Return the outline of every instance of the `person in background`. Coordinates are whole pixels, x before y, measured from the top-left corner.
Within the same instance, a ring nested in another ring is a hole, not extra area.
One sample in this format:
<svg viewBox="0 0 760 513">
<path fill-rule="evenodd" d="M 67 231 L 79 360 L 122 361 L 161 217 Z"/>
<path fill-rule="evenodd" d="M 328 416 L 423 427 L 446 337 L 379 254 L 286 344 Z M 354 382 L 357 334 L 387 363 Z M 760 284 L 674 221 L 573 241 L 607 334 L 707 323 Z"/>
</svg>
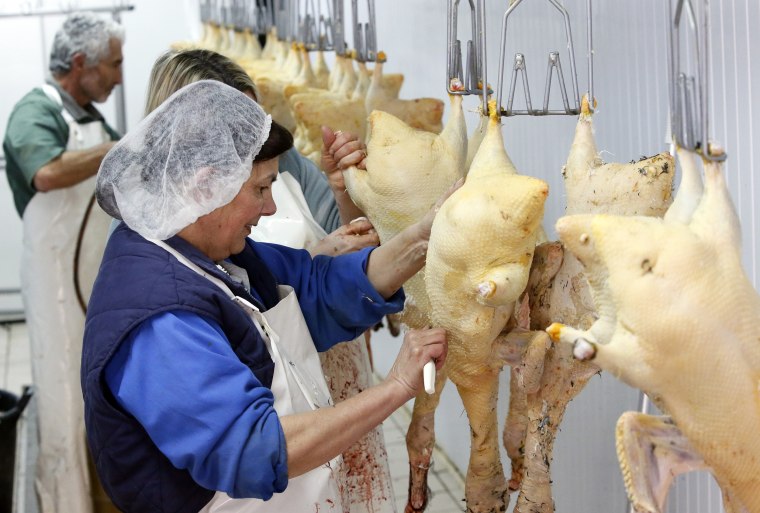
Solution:
<svg viewBox="0 0 760 513">
<path fill-rule="evenodd" d="M 92 510 L 87 472 L 81 392 L 78 383 L 84 315 L 74 284 L 77 237 L 86 216 L 88 236 L 80 254 L 79 282 L 87 292 L 94 276 L 82 276 L 90 269 L 97 269 L 108 227 L 108 217 L 97 207 L 87 216 L 88 204 L 93 198 L 96 173 L 102 160 L 119 136 L 106 122 L 93 104 L 105 102 L 115 86 L 122 81 L 122 48 L 125 30 L 119 25 L 90 13 L 82 12 L 70 15 L 54 36 L 49 63 L 50 76 L 45 83 L 25 95 L 15 106 L 9 118 L 3 143 L 8 179 L 17 210 L 23 221 L 23 243 L 21 285 L 32 356 L 32 372 L 39 413 L 39 452 L 36 483 L 43 513 L 86 513 Z"/>
<path fill-rule="evenodd" d="M 308 249 L 312 255 L 321 254 L 336 255 L 379 244 L 379 238 L 369 222 L 363 219 L 364 214 L 352 201 L 346 190 L 341 170 L 353 165 L 362 166 L 366 154 L 364 144 L 351 134 L 334 133 L 326 126 L 323 130 L 324 146 L 322 162 L 324 173 L 293 147 L 279 158 L 279 179 L 273 186 L 273 194 L 279 205 L 279 213 L 269 219 L 264 219 L 255 237 L 259 240 Z M 233 61 L 217 52 L 201 49 L 179 51 L 170 50 L 159 56 L 152 68 L 147 91 L 146 115 L 162 104 L 169 96 L 184 86 L 199 80 L 214 80 L 222 82 L 256 99 L 255 85 L 246 71 Z"/>
<path fill-rule="evenodd" d="M 116 505 L 127 513 L 342 510 L 336 476 L 340 453 L 419 392 L 424 364 L 432 360 L 440 370 L 447 354 L 446 335 L 441 328 L 408 332 L 391 371 L 383 382 L 340 404 L 332 405 L 316 352 L 357 336 L 387 313 L 401 310 L 405 298 L 400 286 L 423 266 L 433 218 L 445 195 L 426 217 L 381 246 L 334 257 L 312 256 L 306 251 L 251 240 L 248 236 L 261 218 L 277 211 L 270 189 L 278 174 L 278 157 L 292 146 L 292 136 L 247 95 L 216 81 L 198 81 L 179 90 L 134 128 L 106 157 L 98 174 L 97 201 L 110 216 L 124 221 L 109 238 L 87 314 L 81 375 L 88 439 L 103 484 Z"/>
<path fill-rule="evenodd" d="M 312 255 L 322 254 L 336 256 L 379 244 L 379 239 L 371 224 L 363 218 L 350 222 L 363 214 L 349 198 L 343 180 L 342 169 L 352 165 L 364 167 L 365 146 L 349 134 L 334 134 L 326 127 L 322 163 L 325 174 L 293 147 L 279 157 L 278 178 L 272 185 L 272 195 L 278 210 L 272 215 L 261 218 L 251 236 L 255 241 L 281 244 L 299 249 L 308 249 Z M 200 80 L 215 80 L 231 86 L 256 100 L 255 84 L 243 68 L 228 58 L 211 50 L 194 49 L 166 52 L 157 59 L 151 71 L 146 103 L 146 115 L 156 109 L 172 94 L 184 86 Z M 344 463 L 340 473 L 343 504 L 350 511 L 372 511 L 376 513 L 396 513 L 395 498 L 382 429 L 378 426 L 344 452 Z M 368 331 L 355 340 L 337 345 L 319 355 L 332 399 L 337 402 L 347 399 L 370 387 L 373 382 Z M 362 468 L 368 460 L 374 463 Z"/>
</svg>

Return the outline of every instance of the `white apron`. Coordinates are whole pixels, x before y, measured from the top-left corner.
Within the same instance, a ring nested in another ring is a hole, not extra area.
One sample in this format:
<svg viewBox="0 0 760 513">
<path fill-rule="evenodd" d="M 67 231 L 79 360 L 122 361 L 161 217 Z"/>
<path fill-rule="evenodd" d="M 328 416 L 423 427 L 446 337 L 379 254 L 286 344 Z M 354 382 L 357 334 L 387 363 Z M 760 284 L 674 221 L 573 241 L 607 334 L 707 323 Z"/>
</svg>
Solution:
<svg viewBox="0 0 760 513">
<path fill-rule="evenodd" d="M 275 399 L 274 407 L 279 416 L 308 411 L 333 405 L 322 372 L 318 355 L 302 314 L 295 293 L 291 287 L 279 286 L 280 302 L 274 307 L 262 313 L 248 301 L 235 295 L 221 280 L 208 274 L 164 242 L 152 240 L 172 254 L 183 264 L 213 282 L 247 313 L 263 338 L 275 365 L 271 389 Z M 337 476 L 341 461 L 339 456 L 326 464 L 295 478 L 289 479 L 286 490 L 267 501 L 256 499 L 233 499 L 222 492 L 217 492 L 210 502 L 202 509 L 201 513 L 305 512 L 312 511 L 343 513 Z"/>
<path fill-rule="evenodd" d="M 340 473 L 343 505 L 352 513 L 395 513 L 396 507 L 387 455 L 382 429 L 378 426 L 346 451 Z M 273 182 L 272 193 L 277 209 L 275 215 L 261 218 L 251 234 L 251 238 L 257 241 L 275 243 L 291 247 L 308 249 L 327 235 L 325 231 L 313 217 L 299 183 L 290 173 L 281 172 L 277 181 Z M 368 349 L 364 337 L 360 337 L 353 341 L 339 344 L 319 355 L 331 395 L 335 403 L 348 399 L 373 385 Z"/>
<path fill-rule="evenodd" d="M 94 192 L 95 176 L 71 187 L 35 194 L 23 213 L 23 239 L 21 283 L 31 350 L 33 378 L 39 413 L 39 454 L 37 466 L 36 484 L 42 513 L 92 512 L 83 416 L 83 404 L 80 381 L 81 350 L 85 318 L 75 294 L 74 281 L 74 255 L 78 233 L 89 201 Z M 79 258 L 80 281 L 85 302 L 89 297 L 102 255 L 110 220 L 96 203 L 91 210 L 82 251 Z M 62 114 L 69 127 L 68 151 L 87 149 L 111 139 L 100 121 L 79 125 L 63 107 Z M 46 84 L 41 88 L 53 101 L 62 106 L 60 95 L 54 87 Z"/>
</svg>

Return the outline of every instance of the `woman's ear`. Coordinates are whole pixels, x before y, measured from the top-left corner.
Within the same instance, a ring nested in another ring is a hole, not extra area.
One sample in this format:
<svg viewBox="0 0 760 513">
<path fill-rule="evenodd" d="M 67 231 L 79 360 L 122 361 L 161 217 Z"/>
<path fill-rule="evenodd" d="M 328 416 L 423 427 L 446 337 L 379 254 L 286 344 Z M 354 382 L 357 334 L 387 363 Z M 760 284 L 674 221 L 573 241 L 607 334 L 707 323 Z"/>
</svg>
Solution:
<svg viewBox="0 0 760 513">
<path fill-rule="evenodd" d="M 196 172 L 193 176 L 193 183 L 190 191 L 194 199 L 197 203 L 201 204 L 208 200 L 213 196 L 213 192 L 211 184 L 216 171 L 211 167 L 203 167 L 196 171 Z"/>
</svg>

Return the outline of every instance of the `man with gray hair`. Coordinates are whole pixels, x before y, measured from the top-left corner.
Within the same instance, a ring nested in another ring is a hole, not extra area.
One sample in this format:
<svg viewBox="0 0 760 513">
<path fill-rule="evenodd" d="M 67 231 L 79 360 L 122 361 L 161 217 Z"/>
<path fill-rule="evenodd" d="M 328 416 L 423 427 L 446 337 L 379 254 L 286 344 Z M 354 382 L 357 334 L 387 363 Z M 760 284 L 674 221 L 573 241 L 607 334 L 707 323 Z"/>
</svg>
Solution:
<svg viewBox="0 0 760 513">
<path fill-rule="evenodd" d="M 7 164 L 7 175 L 17 210 L 24 223 L 21 283 L 32 357 L 32 373 L 36 391 L 39 425 L 39 454 L 36 483 L 42 513 L 89 513 L 93 510 L 86 460 L 82 399 L 79 377 L 85 306 L 105 243 L 109 219 L 92 201 L 96 174 L 103 158 L 120 136 L 105 121 L 93 104 L 105 102 L 116 85 L 122 82 L 122 50 L 124 31 L 120 25 L 87 12 L 70 14 L 55 35 L 50 56 L 50 75 L 45 83 L 25 95 L 14 107 L 9 119 L 3 146 Z"/>
</svg>

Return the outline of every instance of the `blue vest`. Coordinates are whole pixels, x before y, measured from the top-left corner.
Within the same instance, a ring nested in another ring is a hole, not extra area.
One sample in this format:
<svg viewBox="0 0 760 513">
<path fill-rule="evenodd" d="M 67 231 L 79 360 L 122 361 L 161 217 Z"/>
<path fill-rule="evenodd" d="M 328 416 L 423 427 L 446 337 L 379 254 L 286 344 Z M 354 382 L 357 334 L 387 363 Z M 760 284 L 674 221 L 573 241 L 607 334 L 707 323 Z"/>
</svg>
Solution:
<svg viewBox="0 0 760 513">
<path fill-rule="evenodd" d="M 237 356 L 249 367 L 264 386 L 271 387 L 274 365 L 264 343 L 248 316 L 215 285 L 182 264 L 174 257 L 122 224 L 114 232 L 109 240 L 88 307 L 83 346 L 81 376 L 88 443 L 103 486 L 116 506 L 126 513 L 197 513 L 216 493 L 195 483 L 188 471 L 175 468 L 153 443 L 137 420 L 118 405 L 105 382 L 105 366 L 131 331 L 147 318 L 165 311 L 184 310 L 204 316 L 221 326 Z M 248 270 L 251 286 L 264 302 L 257 301 L 219 269 L 211 260 L 178 236 L 166 242 L 209 273 L 222 279 L 234 293 L 251 301 L 263 310 L 273 307 L 279 300 L 275 279 L 248 244 L 243 252 L 230 258 L 233 263 Z"/>
</svg>

